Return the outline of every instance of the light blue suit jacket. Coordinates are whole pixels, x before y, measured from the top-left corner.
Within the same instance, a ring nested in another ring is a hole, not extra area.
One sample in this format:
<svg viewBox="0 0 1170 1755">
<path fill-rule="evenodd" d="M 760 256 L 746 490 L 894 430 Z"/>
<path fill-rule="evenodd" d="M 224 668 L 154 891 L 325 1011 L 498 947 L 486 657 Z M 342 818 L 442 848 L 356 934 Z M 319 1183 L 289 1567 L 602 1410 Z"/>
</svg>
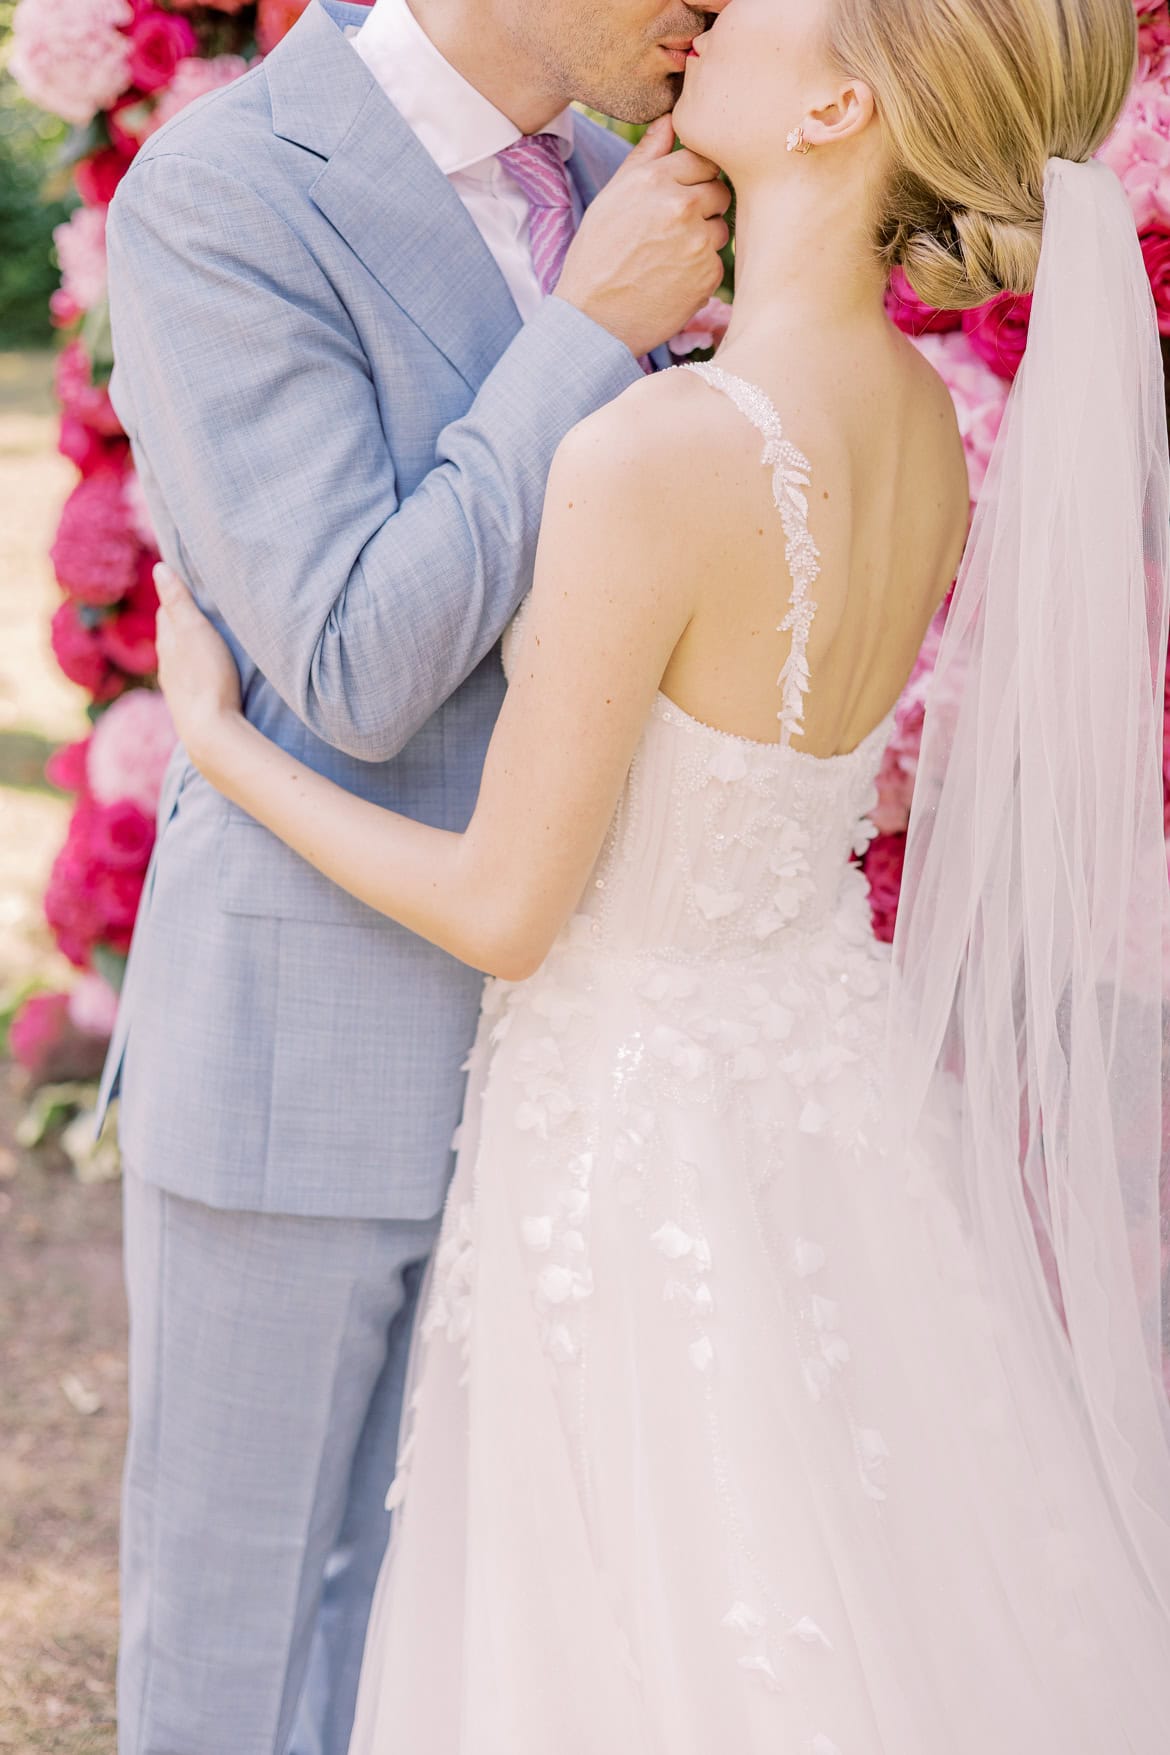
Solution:
<svg viewBox="0 0 1170 1755">
<path fill-rule="evenodd" d="M 444 828 L 467 824 L 504 686 L 496 643 L 530 584 L 547 470 L 564 432 L 639 378 L 639 367 L 620 342 L 556 298 L 523 326 L 502 277 L 461 202 L 340 31 L 366 9 L 317 0 L 263 65 L 188 109 L 148 142 L 111 206 L 108 238 L 116 368 L 111 393 L 133 448 L 162 549 L 229 637 L 240 665 L 248 717 L 287 751 L 361 796 Z M 443 1195 L 482 979 L 342 893 L 204 783 L 178 750 L 163 790 L 159 839 L 138 924 L 102 1098 L 120 1086 L 123 1155 L 140 1176 L 211 1205 L 300 1214 L 417 1218 L 435 1213 Z M 581 117 L 571 173 L 586 205 L 620 162 L 625 144 Z"/>
</svg>

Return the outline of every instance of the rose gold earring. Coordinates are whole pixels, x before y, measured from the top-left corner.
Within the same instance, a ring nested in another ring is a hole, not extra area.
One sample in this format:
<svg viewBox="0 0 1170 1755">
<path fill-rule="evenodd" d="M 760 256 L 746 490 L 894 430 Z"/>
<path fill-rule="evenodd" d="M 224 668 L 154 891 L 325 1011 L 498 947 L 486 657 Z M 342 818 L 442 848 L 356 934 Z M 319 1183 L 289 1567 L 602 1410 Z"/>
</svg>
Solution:
<svg viewBox="0 0 1170 1755">
<path fill-rule="evenodd" d="M 811 144 L 806 141 L 802 124 L 790 130 L 787 136 L 786 146 L 789 153 L 795 152 L 806 156 L 811 150 Z"/>
</svg>

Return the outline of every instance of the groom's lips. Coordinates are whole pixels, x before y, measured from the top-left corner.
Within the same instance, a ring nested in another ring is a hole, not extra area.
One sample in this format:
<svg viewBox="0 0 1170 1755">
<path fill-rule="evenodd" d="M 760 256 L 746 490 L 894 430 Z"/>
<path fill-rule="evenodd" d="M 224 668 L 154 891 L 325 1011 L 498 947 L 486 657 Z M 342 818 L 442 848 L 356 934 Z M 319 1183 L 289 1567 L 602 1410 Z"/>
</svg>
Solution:
<svg viewBox="0 0 1170 1755">
<path fill-rule="evenodd" d="M 685 71 L 687 61 L 693 48 L 693 39 L 688 38 L 663 42 L 659 45 L 670 60 L 675 71 L 680 72 Z"/>
</svg>

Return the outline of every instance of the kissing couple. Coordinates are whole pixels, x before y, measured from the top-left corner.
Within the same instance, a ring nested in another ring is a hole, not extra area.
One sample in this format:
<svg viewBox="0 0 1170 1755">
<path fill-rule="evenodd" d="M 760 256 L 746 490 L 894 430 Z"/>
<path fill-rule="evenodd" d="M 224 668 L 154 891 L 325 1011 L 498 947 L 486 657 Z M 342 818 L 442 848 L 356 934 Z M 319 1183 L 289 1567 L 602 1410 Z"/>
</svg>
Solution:
<svg viewBox="0 0 1170 1755">
<path fill-rule="evenodd" d="M 1125 102 L 1137 52 L 1132 0 L 724 0 L 701 9 L 630 0 L 377 0 L 371 9 L 317 0 L 263 66 L 183 112 L 141 152 L 110 210 L 114 386 L 161 543 L 160 675 L 179 733 L 104 1087 L 120 1090 L 132 1352 L 119 1689 L 120 1755 L 1036 1755 L 1161 1755 L 1170 1718 L 1170 1413 L 1160 1375 L 1159 1250 L 1166 875 L 1160 783 L 1170 481 L 1157 327 L 1128 203 L 1095 154 Z M 893 267 L 929 305 L 958 309 L 1034 291 L 1031 337 L 973 527 L 956 415 L 941 381 L 883 312 Z M 894 953 L 874 940 L 858 853 L 895 704 L 956 573 L 922 753 Z M 736 188 L 737 300 L 716 362 L 672 369 L 666 345 L 721 283 L 730 190 Z M 652 127 L 631 152 L 570 103 Z"/>
</svg>

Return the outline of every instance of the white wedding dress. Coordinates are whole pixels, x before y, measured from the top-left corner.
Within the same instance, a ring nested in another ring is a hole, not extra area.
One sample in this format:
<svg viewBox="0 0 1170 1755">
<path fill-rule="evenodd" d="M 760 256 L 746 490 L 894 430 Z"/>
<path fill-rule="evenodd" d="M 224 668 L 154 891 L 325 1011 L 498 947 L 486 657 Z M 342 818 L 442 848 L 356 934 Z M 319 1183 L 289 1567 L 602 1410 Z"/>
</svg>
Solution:
<svg viewBox="0 0 1170 1755">
<path fill-rule="evenodd" d="M 939 1175 L 952 1139 L 949 1114 L 935 1113 L 933 1150 L 910 1161 L 885 1147 L 887 951 L 872 938 L 860 852 L 887 723 L 851 753 L 822 760 L 796 749 L 816 555 L 801 516 L 801 460 L 762 394 L 714 368 L 697 368 L 763 430 L 774 463 L 794 585 L 780 743 L 760 744 L 705 727 L 659 696 L 595 874 L 542 969 L 527 982 L 488 983 L 453 1186 L 421 1324 L 395 1489 L 395 1532 L 370 1629 L 353 1755 L 1162 1755 L 1170 1743 L 1170 1659 L 1164 1622 L 1114 1521 L 1062 1363 L 1059 1331 L 1029 1362 L 1029 1433 L 1015 1415 L 1020 1365 Z"/>
</svg>

